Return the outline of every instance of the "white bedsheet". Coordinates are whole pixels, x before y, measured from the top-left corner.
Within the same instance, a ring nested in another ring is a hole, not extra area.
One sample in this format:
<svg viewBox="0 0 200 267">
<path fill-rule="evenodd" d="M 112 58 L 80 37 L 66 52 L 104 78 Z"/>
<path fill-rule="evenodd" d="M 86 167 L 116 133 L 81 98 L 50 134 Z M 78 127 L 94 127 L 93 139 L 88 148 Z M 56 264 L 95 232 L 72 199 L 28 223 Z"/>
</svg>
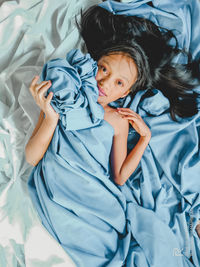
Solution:
<svg viewBox="0 0 200 267">
<path fill-rule="evenodd" d="M 74 22 L 74 16 L 79 13 L 81 8 L 86 8 L 102 1 L 94 0 L 61 0 L 57 1 L 53 0 L 27 0 L 5 1 L 0 0 L 0 7 L 0 123 L 0 267 L 10 267 L 29 266 L 27 267 L 75 266 L 73 262 L 62 248 L 50 235 L 42 225 L 29 197 L 26 184 L 27 180 L 32 168 L 26 161 L 24 152 L 25 146 L 29 139 L 37 122 L 40 110 L 34 101 L 29 91 L 29 85 L 34 76 L 40 74 L 43 64 L 50 59 L 61 57 L 65 57 L 66 53 L 73 48 L 81 48 L 82 41 Z"/>
</svg>

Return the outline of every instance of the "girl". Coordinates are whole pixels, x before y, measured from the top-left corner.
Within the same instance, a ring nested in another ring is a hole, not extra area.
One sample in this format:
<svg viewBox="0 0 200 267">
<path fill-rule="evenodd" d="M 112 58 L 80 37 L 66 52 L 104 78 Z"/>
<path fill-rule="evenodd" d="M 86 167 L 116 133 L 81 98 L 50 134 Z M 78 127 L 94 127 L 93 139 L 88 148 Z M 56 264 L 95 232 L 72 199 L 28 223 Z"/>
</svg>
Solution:
<svg viewBox="0 0 200 267">
<path fill-rule="evenodd" d="M 147 145 L 151 138 L 151 134 L 150 130 L 141 117 L 130 109 L 125 108 L 115 109 L 108 105 L 112 102 L 120 98 L 124 98 L 130 92 L 133 96 L 140 90 L 156 88 L 160 89 L 169 100 L 170 104 L 170 113 L 173 120 L 177 120 L 176 115 L 183 117 L 189 117 L 194 115 L 198 112 L 197 101 L 198 95 L 193 89 L 200 83 L 194 82 L 194 78 L 198 78 L 198 66 L 199 62 L 189 60 L 189 64 L 181 65 L 173 62 L 175 56 L 182 52 L 187 53 L 177 48 L 177 41 L 175 47 L 171 46 L 169 43 L 172 38 L 177 39 L 170 30 L 161 31 L 158 26 L 146 19 L 133 16 L 114 15 L 103 8 L 96 6 L 92 6 L 82 15 L 80 25 L 77 25 L 86 44 L 88 51 L 98 63 L 99 68 L 96 77 L 99 90 L 99 95 L 98 102 L 104 107 L 105 113 L 104 119 L 112 125 L 115 131 L 111 156 L 112 171 L 114 174 L 114 181 L 122 186 L 137 166 Z M 41 109 L 40 117 L 32 136 L 26 146 L 26 157 L 28 162 L 33 165 L 37 164 L 43 156 L 50 142 L 58 120 L 60 116 L 54 112 L 50 104 L 52 94 L 45 99 L 44 94 L 51 84 L 44 82 L 37 84 L 37 78 L 35 78 L 30 85 L 30 90 L 37 103 Z M 126 148 L 129 122 L 140 135 L 139 141 L 135 147 L 128 156 Z M 46 115 L 46 119 L 43 123 L 43 111 Z M 48 128 L 48 135 L 45 134 Z"/>
<path fill-rule="evenodd" d="M 197 76 L 197 62 L 189 61 L 189 64 L 182 65 L 173 63 L 173 58 L 181 52 L 177 46 L 173 47 L 169 45 L 169 41 L 175 36 L 168 30 L 162 31 L 150 21 L 136 17 L 116 16 L 97 6 L 90 9 L 83 14 L 79 28 L 82 35 L 85 41 L 88 51 L 98 63 L 98 71 L 96 77 L 99 93 L 98 102 L 104 109 L 104 119 L 114 128 L 114 133 L 111 154 L 111 166 L 112 176 L 116 184 L 121 185 L 125 183 L 137 166 L 151 138 L 151 131 L 140 116 L 128 108 L 122 108 L 114 109 L 110 104 L 118 99 L 124 98 L 130 93 L 134 98 L 134 94 L 140 90 L 156 88 L 160 89 L 169 100 L 170 104 L 170 113 L 173 120 L 176 120 L 176 115 L 183 117 L 188 117 L 197 113 L 197 93 L 193 91 L 195 85 L 192 79 Z M 40 116 L 35 129 L 26 147 L 26 160 L 35 167 L 44 155 L 49 145 L 55 130 L 59 117 L 50 104 L 52 97 L 50 93 L 46 99 L 44 95 L 51 85 L 50 81 L 43 81 L 37 85 L 38 77 L 35 77 L 30 86 L 30 91 L 41 110 Z M 140 136 L 139 141 L 127 156 L 127 139 L 129 127 L 129 122 Z M 111 233 L 107 229 L 109 222 L 105 228 L 106 233 Z M 76 213 L 80 214 L 78 208 Z M 95 203 L 91 204 L 96 208 Z M 102 196 L 102 200 L 107 196 Z M 121 228 L 118 232 L 122 233 Z M 115 205 L 112 206 L 114 211 Z M 115 216 L 118 212 L 114 212 Z M 120 222 L 120 219 L 115 222 Z"/>
<path fill-rule="evenodd" d="M 136 82 L 138 73 L 136 63 L 127 53 L 117 52 L 102 56 L 98 62 L 98 71 L 96 76 L 99 92 L 98 102 L 102 105 L 105 111 L 104 118 L 114 129 L 113 144 L 111 154 L 111 163 L 114 180 L 118 185 L 123 185 L 136 168 L 143 154 L 145 149 L 149 142 L 151 137 L 151 131 L 140 116 L 130 109 L 122 108 L 117 110 L 108 106 L 109 103 L 127 95 L 130 91 L 130 87 Z M 35 167 L 46 151 L 51 140 L 60 115 L 54 111 L 50 104 L 53 95 L 49 94 L 46 100 L 44 95 L 51 85 L 50 81 L 48 82 L 44 81 L 38 84 L 37 83 L 38 77 L 36 76 L 33 80 L 30 86 L 30 91 L 41 110 L 39 119 L 35 129 L 29 141 L 26 146 L 26 160 Z M 129 128 L 129 122 L 141 136 L 137 144 L 127 157 L 127 140 Z M 45 118 L 43 118 L 43 113 L 45 113 Z"/>
</svg>

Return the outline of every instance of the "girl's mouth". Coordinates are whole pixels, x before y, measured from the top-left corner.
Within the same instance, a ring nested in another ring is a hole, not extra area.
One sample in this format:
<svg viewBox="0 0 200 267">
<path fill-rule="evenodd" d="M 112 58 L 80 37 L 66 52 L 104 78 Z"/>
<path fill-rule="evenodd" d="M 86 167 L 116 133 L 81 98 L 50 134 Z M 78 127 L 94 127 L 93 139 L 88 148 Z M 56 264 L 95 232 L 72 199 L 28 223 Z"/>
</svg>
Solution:
<svg viewBox="0 0 200 267">
<path fill-rule="evenodd" d="M 100 96 L 106 96 L 106 95 L 101 87 L 98 85 L 99 93 Z"/>
</svg>

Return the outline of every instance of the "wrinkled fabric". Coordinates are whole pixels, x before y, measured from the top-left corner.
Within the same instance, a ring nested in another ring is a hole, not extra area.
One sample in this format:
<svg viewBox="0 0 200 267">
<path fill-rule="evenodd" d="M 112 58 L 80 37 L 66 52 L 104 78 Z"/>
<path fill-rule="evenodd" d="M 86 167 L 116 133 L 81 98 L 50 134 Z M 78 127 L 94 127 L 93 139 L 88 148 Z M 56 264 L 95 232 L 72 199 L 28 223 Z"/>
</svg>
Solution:
<svg viewBox="0 0 200 267">
<path fill-rule="evenodd" d="M 43 66 L 49 59 L 64 58 L 67 52 L 74 48 L 82 48 L 82 41 L 74 22 L 74 16 L 80 13 L 81 8 L 85 9 L 101 1 L 79 0 L 75 1 L 63 0 L 56 1 L 44 0 L 22 0 L 18 1 L 1 1 L 0 8 L 0 53 L 1 57 L 0 76 L 0 221 L 0 266 L 25 267 L 43 266 L 48 267 L 58 267 L 75 266 L 68 254 L 42 225 L 33 207 L 25 184 L 33 167 L 25 161 L 24 149 L 36 125 L 39 114 L 39 110 L 28 89 L 32 78 L 41 72 Z M 140 91 L 134 101 L 128 97 L 117 102 L 116 105 L 132 108 L 143 116 L 144 120 L 151 125 L 152 139 L 144 156 L 147 161 L 142 158 L 141 164 L 123 188 L 122 197 L 115 192 L 122 207 L 125 202 L 135 204 L 135 209 L 127 209 L 128 218 L 133 218 L 137 213 L 136 224 L 126 224 L 126 236 L 120 235 L 115 255 L 107 253 L 106 256 L 119 266 L 127 254 L 125 266 L 156 266 L 165 265 L 166 257 L 157 264 L 148 264 L 146 255 L 154 255 L 158 263 L 159 256 L 146 249 L 145 254 L 140 245 L 145 245 L 141 239 L 144 226 L 139 218 L 139 209 L 138 204 L 145 207 L 145 211 L 152 210 L 172 231 L 181 245 L 174 248 L 168 259 L 177 257 L 181 261 L 189 259 L 191 251 L 195 264 L 192 266 L 199 266 L 199 240 L 194 229 L 199 212 L 199 182 L 197 178 L 199 171 L 199 116 L 182 121 L 178 124 L 171 121 L 167 111 L 168 102 L 158 90 L 154 89 L 154 96 L 143 100 Z M 192 53 L 194 58 L 199 58 L 199 6 L 198 1 L 184 1 L 158 0 L 153 2 L 154 8 L 147 6 L 145 14 L 144 7 L 151 1 L 131 1 L 139 6 L 134 8 L 141 17 L 151 11 L 151 19 L 169 28 L 175 28 L 181 47 L 186 45 Z M 163 229 L 163 224 L 152 224 L 150 219 L 152 214 L 146 212 L 146 221 L 145 229 L 159 226 L 156 230 Z M 129 134 L 129 150 L 134 146 L 138 137 L 131 127 Z M 125 6 L 130 11 L 127 0 L 122 0 L 122 12 Z M 149 242 L 152 238 L 147 241 L 148 231 L 144 231 L 144 241 Z M 134 239 L 131 232 L 140 230 Z M 109 248 L 108 239 L 104 248 Z M 166 245 L 167 254 L 171 247 Z M 115 7 L 119 8 L 119 3 L 115 2 Z M 173 266 L 183 266 L 182 262 Z M 120 225 L 114 229 L 124 228 Z M 155 243 L 151 241 L 149 248 Z M 122 224 L 126 221 L 121 217 Z M 91 254 L 91 259 L 96 258 Z M 180 194 L 178 199 L 176 192 Z M 156 247 L 155 252 L 160 248 Z"/>
<path fill-rule="evenodd" d="M 101 105 L 97 105 L 98 91 L 97 84 L 95 78 L 97 71 L 97 63 L 91 58 L 89 54 L 84 55 L 78 50 L 72 50 L 67 54 L 66 59 L 54 59 L 45 64 L 40 79 L 43 80 L 51 80 L 53 84 L 53 90 L 54 96 L 51 102 L 51 104 L 55 111 L 60 114 L 60 120 L 65 130 L 75 130 L 86 129 L 98 125 L 103 118 L 104 111 Z M 52 90 L 48 90 L 47 94 L 51 91 Z"/>
<path fill-rule="evenodd" d="M 78 0 L 74 1 L 68 0 L 61 0 L 57 1 L 47 0 L 4 0 L 0 2 L 0 56 L 1 60 L 0 69 L 0 267 L 75 267 L 74 263 L 67 253 L 44 227 L 33 205 L 27 189 L 27 180 L 32 170 L 33 166 L 26 162 L 25 153 L 25 146 L 31 136 L 39 117 L 40 109 L 35 102 L 29 90 L 30 84 L 35 75 L 40 75 L 43 66 L 48 60 L 66 56 L 67 52 L 74 48 L 81 48 L 83 43 L 75 23 L 75 16 L 79 19 L 80 9 L 86 9 L 93 4 L 99 3 L 99 0 Z"/>
<path fill-rule="evenodd" d="M 136 170 L 121 191 L 129 192 L 126 187 L 132 191 L 132 195 L 140 206 L 144 207 L 142 218 L 146 217 L 147 212 L 152 209 L 153 213 L 147 217 L 147 222 L 145 228 L 149 235 L 148 229 L 150 228 L 149 222 L 155 225 L 151 232 L 152 237 L 148 241 L 146 235 L 141 242 L 141 231 L 137 231 L 137 226 L 132 225 L 135 235 L 138 235 L 138 244 L 149 258 L 150 266 L 159 266 L 159 261 L 166 262 L 166 266 L 190 266 L 189 257 L 192 256 L 195 266 L 200 266 L 200 240 L 195 230 L 197 222 L 200 217 L 200 182 L 199 178 L 200 168 L 200 154 L 199 150 L 200 124 L 200 112 L 191 118 L 185 119 L 180 118 L 178 123 L 172 121 L 169 115 L 169 102 L 159 90 L 153 89 L 153 96 L 147 98 L 143 97 L 149 92 L 139 92 L 133 100 L 130 96 L 110 104 L 114 107 L 120 105 L 124 107 L 129 107 L 141 115 L 150 128 L 152 133 L 152 138 L 142 158 L 137 171 Z M 180 48 L 184 48 L 191 52 L 193 59 L 200 59 L 200 33 L 197 25 L 200 20 L 200 5 L 199 1 L 167 1 L 152 1 L 152 6 L 149 5 L 151 1 L 133 1 L 121 4 L 114 1 L 104 1 L 100 6 L 115 14 L 135 15 L 149 19 L 159 26 L 172 30 L 175 34 Z M 160 242 L 157 243 L 153 240 L 158 230 L 170 238 L 170 234 L 175 234 L 175 238 L 178 244 L 171 247 L 171 252 L 167 255 L 167 247 L 169 250 L 170 245 L 165 245 Z M 137 139 L 137 135 L 133 129 L 130 129 L 128 144 L 130 150 Z M 127 259 L 130 267 L 135 254 L 135 250 L 130 250 Z M 180 55 L 174 59 L 175 62 L 186 63 L 186 57 Z M 167 263 L 168 261 L 180 257 L 181 263 L 178 265 L 174 263 Z M 156 229 L 156 220 L 160 219 L 160 225 Z M 200 88 L 196 88 L 196 92 L 200 93 Z M 159 248 L 155 245 L 159 243 Z M 170 228 L 165 229 L 166 225 Z M 143 258 L 141 251 L 140 257 Z M 138 215 L 137 220 L 140 222 Z M 163 221 L 165 225 L 162 226 Z M 159 250 L 160 259 L 158 255 Z"/>
<path fill-rule="evenodd" d="M 148 147 L 145 152 L 138 168 L 138 173 L 133 174 L 123 189 L 127 186 L 132 189 L 133 195 L 137 200 L 137 203 L 146 209 L 154 211 L 153 216 L 159 219 L 171 228 L 165 230 L 160 224 L 159 228 L 167 237 L 171 233 L 175 233 L 179 246 L 173 246 L 173 256 L 168 255 L 169 259 L 181 256 L 183 262 L 179 266 L 191 266 L 187 259 L 192 255 L 195 266 L 200 266 L 200 241 L 195 230 L 197 221 L 200 217 L 200 191 L 199 172 L 200 174 L 199 130 L 200 118 L 199 113 L 191 118 L 187 119 L 179 119 L 178 123 L 172 121 L 169 115 L 169 102 L 158 89 L 153 89 L 153 96 L 146 98 L 143 97 L 149 92 L 139 92 L 133 100 L 128 96 L 124 99 L 120 99 L 117 103 L 112 103 L 113 107 L 120 105 L 131 108 L 142 116 L 145 121 L 150 127 L 152 133 L 152 137 Z M 200 21 L 200 5 L 198 1 L 168 1 L 152 1 L 153 6 L 150 6 L 150 1 L 132 1 L 122 5 L 113 1 L 107 1 L 99 5 L 116 14 L 136 15 L 150 19 L 159 26 L 172 30 L 175 34 L 180 48 L 184 48 L 191 52 L 193 59 L 200 59 L 200 36 L 197 22 Z M 142 247 L 144 251 L 150 251 L 150 258 L 155 260 L 151 265 L 159 266 L 159 258 L 157 254 L 158 248 L 151 245 L 154 242 L 150 239 L 151 243 L 144 241 Z M 136 138 L 133 130 L 130 130 L 128 145 L 130 150 Z M 160 244 L 158 249 L 164 252 L 159 254 L 167 261 L 167 256 L 166 247 Z M 186 59 L 184 55 L 180 55 L 173 60 L 176 62 L 185 63 Z M 129 252 L 127 260 L 131 262 L 134 252 Z M 153 222 L 152 216 L 149 216 L 147 220 Z M 196 88 L 196 92 L 200 92 L 200 88 Z M 156 230 L 151 232 L 156 234 Z M 145 227 L 149 228 L 148 223 Z"/>
<path fill-rule="evenodd" d="M 169 104 L 167 99 L 155 88 L 152 95 L 147 97 L 148 91 L 138 92 L 134 99 L 129 96 L 110 105 L 128 107 L 140 114 L 151 129 L 152 137 L 136 170 L 124 186 L 117 186 L 112 182 L 112 178 L 109 168 L 109 155 L 112 143 L 113 130 L 111 126 L 103 120 L 97 125 L 83 129 L 69 130 L 63 128 L 63 119 L 60 120 L 50 145 L 44 157 L 33 170 L 29 179 L 29 189 L 44 225 L 71 256 L 78 266 L 161 266 L 199 266 L 200 262 L 199 254 L 200 242 L 195 229 L 197 221 L 200 217 L 200 183 L 199 178 L 200 168 L 199 145 L 199 131 L 200 113 L 188 119 L 181 119 L 177 122 L 172 121 L 169 114 Z M 198 57 L 199 50 L 195 45 L 197 41 L 196 35 L 198 30 L 190 16 L 200 7 L 196 1 L 174 5 L 167 1 L 160 3 L 153 2 L 154 7 L 149 6 L 147 1 L 133 1 L 126 4 L 113 1 L 105 1 L 101 6 L 116 14 L 141 15 L 151 19 L 160 26 L 175 28 L 181 34 L 177 36 L 181 48 L 184 44 L 193 54 L 194 58 Z M 132 127 L 129 132 L 128 145 L 129 152 L 138 140 L 138 135 Z M 70 104 L 73 94 L 67 92 L 72 89 L 66 86 L 64 91 L 60 83 L 52 86 L 57 93 L 61 89 L 63 98 L 68 95 Z M 71 80 L 75 79 L 75 73 L 70 72 Z M 178 57 L 176 61 L 183 62 L 184 58 Z M 85 67 L 79 59 L 80 69 Z M 83 91 L 77 86 L 84 97 L 88 100 Z M 81 114 L 78 121 L 72 121 L 78 124 L 82 119 Z M 73 65 L 73 61 L 67 56 L 67 60 Z M 189 260 L 191 254 L 195 265 Z M 193 39 L 190 35 L 189 29 L 192 29 Z M 98 103 L 93 103 L 98 111 Z M 187 32 L 184 26 L 188 21 Z M 87 107 L 83 105 L 83 114 Z M 92 112 L 95 117 L 95 107 Z M 74 111 L 78 107 L 74 104 Z M 58 77 L 62 76 L 59 71 Z M 89 100 L 94 101 L 95 97 Z"/>
</svg>

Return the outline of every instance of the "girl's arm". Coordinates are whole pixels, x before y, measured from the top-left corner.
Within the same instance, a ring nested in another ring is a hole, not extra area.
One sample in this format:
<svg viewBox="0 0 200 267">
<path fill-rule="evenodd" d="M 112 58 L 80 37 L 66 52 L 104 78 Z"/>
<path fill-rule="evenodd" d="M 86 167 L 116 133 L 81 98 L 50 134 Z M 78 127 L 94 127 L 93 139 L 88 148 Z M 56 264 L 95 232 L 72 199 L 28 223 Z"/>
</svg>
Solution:
<svg viewBox="0 0 200 267">
<path fill-rule="evenodd" d="M 44 93 L 48 90 L 52 83 L 46 81 L 40 82 L 42 83 L 37 84 L 37 80 L 40 78 L 37 75 L 32 81 L 29 89 L 38 106 L 39 106 L 41 110 L 37 125 L 36 126 L 31 137 L 26 145 L 25 149 L 26 161 L 35 167 L 44 155 L 49 145 L 52 138 L 59 118 L 59 113 L 58 115 L 50 104 L 53 95 L 52 93 L 48 94 L 47 98 L 44 97 Z M 43 117 L 45 113 L 45 118 Z"/>
<path fill-rule="evenodd" d="M 119 185 L 123 185 L 134 171 L 137 167 L 148 144 L 151 138 L 151 134 L 150 130 L 139 115 L 130 109 L 124 108 L 122 109 L 118 109 L 119 114 L 129 123 L 120 123 L 123 125 L 119 125 L 120 132 L 114 137 L 113 141 L 113 145 L 111 153 L 111 164 L 113 173 L 114 181 Z M 128 126 L 130 122 L 135 129 L 140 135 L 140 138 L 138 142 L 127 157 L 127 138 L 128 134 L 127 125 L 128 124 Z"/>
<path fill-rule="evenodd" d="M 33 131 L 32 135 L 31 135 L 30 139 L 34 136 L 40 127 L 44 119 L 44 113 L 41 109 L 39 116 L 38 121 L 34 130 Z"/>
<path fill-rule="evenodd" d="M 58 120 L 59 119 L 50 119 L 45 117 L 44 119 L 43 114 L 44 114 L 41 110 L 38 122 L 35 128 L 31 137 L 26 145 L 25 149 L 26 161 L 30 164 L 34 166 L 36 166 L 40 160 L 41 160 L 45 153 L 50 143 L 54 133 Z"/>
<path fill-rule="evenodd" d="M 127 141 L 129 128 L 129 124 L 128 121 L 121 119 L 118 118 L 115 122 L 114 125 L 115 130 L 115 134 L 113 138 L 113 140 L 111 152 L 111 159 L 110 157 L 111 162 L 111 166 L 113 179 L 115 182 L 115 183 L 120 184 L 122 180 L 120 171 L 123 163 L 125 160 L 127 156 Z"/>
</svg>

